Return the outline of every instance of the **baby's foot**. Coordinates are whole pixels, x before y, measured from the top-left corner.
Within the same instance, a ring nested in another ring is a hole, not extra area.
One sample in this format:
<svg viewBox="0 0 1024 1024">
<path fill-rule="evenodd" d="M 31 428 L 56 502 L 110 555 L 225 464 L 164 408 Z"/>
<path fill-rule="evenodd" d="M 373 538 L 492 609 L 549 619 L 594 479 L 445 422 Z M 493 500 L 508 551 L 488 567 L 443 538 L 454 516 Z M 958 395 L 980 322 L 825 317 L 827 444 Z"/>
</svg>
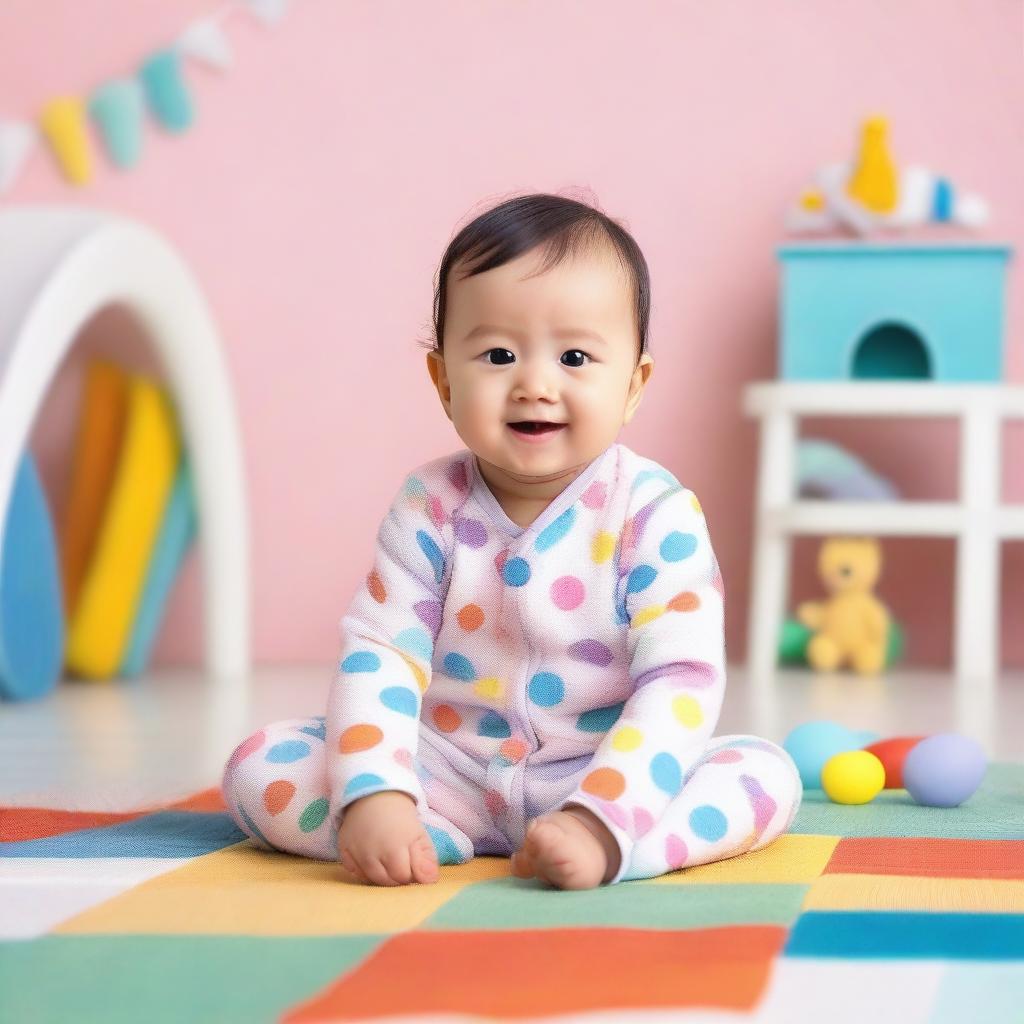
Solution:
<svg viewBox="0 0 1024 1024">
<path fill-rule="evenodd" d="M 542 815 L 530 823 L 523 846 L 511 858 L 512 873 L 517 877 L 526 878 L 536 877 L 562 889 L 587 889 L 595 887 L 612 877 L 606 845 L 576 814 L 563 810 Z M 614 840 L 609 832 L 608 839 L 613 846 Z"/>
</svg>

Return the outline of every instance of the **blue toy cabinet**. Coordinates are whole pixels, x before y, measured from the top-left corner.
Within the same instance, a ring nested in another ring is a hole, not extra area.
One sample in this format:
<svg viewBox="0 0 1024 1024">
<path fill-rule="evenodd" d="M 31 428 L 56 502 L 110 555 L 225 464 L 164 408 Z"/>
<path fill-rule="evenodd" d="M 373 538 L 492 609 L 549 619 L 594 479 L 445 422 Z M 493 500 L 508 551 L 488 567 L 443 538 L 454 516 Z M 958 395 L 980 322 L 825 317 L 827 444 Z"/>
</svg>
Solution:
<svg viewBox="0 0 1024 1024">
<path fill-rule="evenodd" d="M 781 267 L 779 377 L 785 380 L 846 381 L 864 379 L 930 380 L 952 382 L 995 382 L 1003 379 L 1003 338 L 1006 272 L 1012 249 L 1002 245 L 912 244 L 891 245 L 856 243 L 788 244 L 777 249 Z"/>
</svg>

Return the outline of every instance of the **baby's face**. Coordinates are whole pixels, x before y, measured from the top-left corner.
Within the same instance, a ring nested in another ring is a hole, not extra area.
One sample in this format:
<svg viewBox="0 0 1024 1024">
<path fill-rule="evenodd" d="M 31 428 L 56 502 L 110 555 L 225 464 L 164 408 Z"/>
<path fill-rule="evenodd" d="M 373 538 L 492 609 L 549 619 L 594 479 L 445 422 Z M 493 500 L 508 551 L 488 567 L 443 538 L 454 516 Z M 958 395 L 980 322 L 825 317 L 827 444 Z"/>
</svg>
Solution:
<svg viewBox="0 0 1024 1024">
<path fill-rule="evenodd" d="M 636 362 L 638 341 L 629 277 L 614 253 L 604 249 L 568 258 L 542 274 L 536 274 L 544 260 L 538 248 L 490 271 L 460 281 L 457 270 L 449 277 L 443 357 L 434 351 L 428 355 L 428 365 L 446 411 L 461 439 L 477 456 L 519 481 L 548 481 L 589 463 L 611 445 L 634 413 L 654 362 L 648 353 Z M 544 421 L 561 425 L 558 429 L 536 436 L 517 432 L 509 424 L 527 421 Z"/>
</svg>

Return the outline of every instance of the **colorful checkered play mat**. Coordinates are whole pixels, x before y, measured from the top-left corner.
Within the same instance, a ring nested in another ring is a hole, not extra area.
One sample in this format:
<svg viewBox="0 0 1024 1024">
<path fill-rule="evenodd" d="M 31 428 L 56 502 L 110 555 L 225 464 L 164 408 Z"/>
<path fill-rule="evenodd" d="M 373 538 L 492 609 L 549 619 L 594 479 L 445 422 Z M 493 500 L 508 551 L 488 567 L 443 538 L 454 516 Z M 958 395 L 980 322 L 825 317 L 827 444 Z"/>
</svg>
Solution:
<svg viewBox="0 0 1024 1024">
<path fill-rule="evenodd" d="M 602 1020 L 652 1019 L 865 1022 L 1024 1022 L 1024 765 L 996 764 L 970 802 L 952 811 L 924 808 L 891 791 L 865 807 L 843 807 L 808 793 L 792 832 L 768 848 L 729 861 L 585 893 L 561 892 L 510 877 L 506 860 L 489 857 L 442 870 L 437 885 L 377 889 L 343 882 L 336 866 L 257 850 L 235 828 L 214 788 L 169 806 L 124 814 L 0 808 L 0 1021 L 225 1022 L 360 1020 L 408 1015 L 519 1018 L 604 1011 Z"/>
</svg>

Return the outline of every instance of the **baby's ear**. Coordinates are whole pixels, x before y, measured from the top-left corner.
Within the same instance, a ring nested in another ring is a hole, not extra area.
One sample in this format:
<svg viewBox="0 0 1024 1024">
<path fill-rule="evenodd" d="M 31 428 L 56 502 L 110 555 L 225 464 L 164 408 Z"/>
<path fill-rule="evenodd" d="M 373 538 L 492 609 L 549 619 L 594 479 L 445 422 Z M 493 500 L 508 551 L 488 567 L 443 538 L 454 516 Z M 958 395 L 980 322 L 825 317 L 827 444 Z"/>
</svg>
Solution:
<svg viewBox="0 0 1024 1024">
<path fill-rule="evenodd" d="M 450 387 L 442 354 L 437 350 L 432 350 L 426 354 L 427 369 L 433 384 L 437 391 L 440 399 L 447 415 L 451 419 L 450 404 Z"/>
<path fill-rule="evenodd" d="M 632 375 L 624 414 L 623 425 L 628 424 L 636 411 L 643 396 L 644 389 L 653 371 L 654 365 L 653 357 L 645 353 L 639 361 Z"/>
</svg>

